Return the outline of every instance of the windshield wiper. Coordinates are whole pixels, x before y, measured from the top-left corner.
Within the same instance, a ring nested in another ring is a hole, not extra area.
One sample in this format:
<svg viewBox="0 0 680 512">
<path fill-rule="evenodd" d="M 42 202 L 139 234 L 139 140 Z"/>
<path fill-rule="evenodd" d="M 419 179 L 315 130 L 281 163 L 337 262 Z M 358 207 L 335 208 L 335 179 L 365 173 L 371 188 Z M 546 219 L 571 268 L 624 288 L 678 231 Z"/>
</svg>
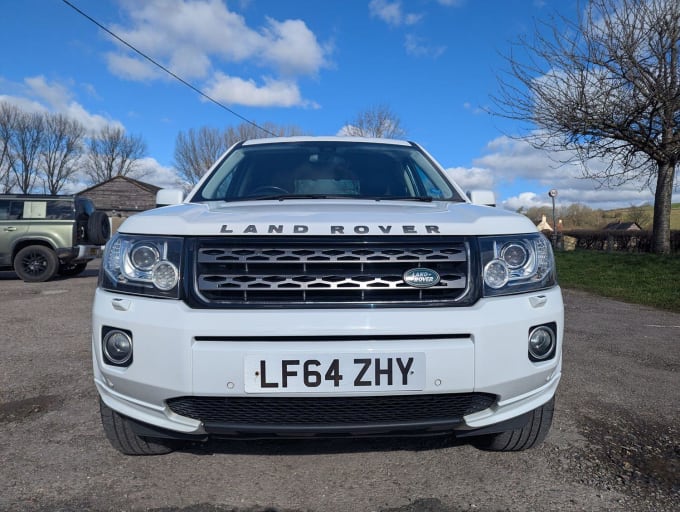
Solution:
<svg viewBox="0 0 680 512">
<path fill-rule="evenodd" d="M 281 201 L 291 199 L 317 199 L 340 198 L 346 198 L 349 196 L 340 195 L 318 194 L 275 194 L 277 195 L 272 195 L 249 197 L 243 199 L 250 200 L 277 200 Z"/>
<path fill-rule="evenodd" d="M 432 202 L 433 198 L 430 196 L 387 196 L 385 197 L 375 198 L 378 200 L 401 201 L 409 201 L 428 202 Z"/>
<path fill-rule="evenodd" d="M 238 198 L 241 200 L 255 200 L 253 201 L 276 200 L 281 201 L 291 199 L 355 199 L 362 200 L 385 201 L 405 201 L 432 202 L 433 198 L 429 196 L 362 196 L 335 194 L 318 194 L 310 193 L 308 194 L 277 194 Z"/>
</svg>

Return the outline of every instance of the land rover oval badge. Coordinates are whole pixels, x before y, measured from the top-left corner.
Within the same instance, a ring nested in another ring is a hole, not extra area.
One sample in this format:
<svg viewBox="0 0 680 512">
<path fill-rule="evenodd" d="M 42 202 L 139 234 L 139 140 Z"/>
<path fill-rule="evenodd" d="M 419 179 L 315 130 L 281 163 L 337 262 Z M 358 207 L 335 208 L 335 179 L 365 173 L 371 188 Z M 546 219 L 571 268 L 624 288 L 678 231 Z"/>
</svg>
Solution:
<svg viewBox="0 0 680 512">
<path fill-rule="evenodd" d="M 410 286 L 418 288 L 428 288 L 437 285 L 440 281 L 440 276 L 436 271 L 426 268 L 412 268 L 403 273 L 403 281 Z"/>
</svg>

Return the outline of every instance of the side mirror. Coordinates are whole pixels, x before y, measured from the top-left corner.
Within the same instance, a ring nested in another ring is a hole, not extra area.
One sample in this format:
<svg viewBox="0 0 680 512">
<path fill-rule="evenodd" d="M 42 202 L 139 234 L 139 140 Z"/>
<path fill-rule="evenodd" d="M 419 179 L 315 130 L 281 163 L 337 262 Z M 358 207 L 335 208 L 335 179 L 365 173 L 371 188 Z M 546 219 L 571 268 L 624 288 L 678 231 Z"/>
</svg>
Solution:
<svg viewBox="0 0 680 512">
<path fill-rule="evenodd" d="M 472 190 L 465 193 L 472 203 L 478 205 L 482 205 L 496 207 L 496 200 L 494 192 L 489 190 Z"/>
<path fill-rule="evenodd" d="M 179 204 L 183 202 L 184 198 L 184 194 L 183 190 L 179 189 L 162 189 L 157 192 L 156 197 L 156 207 L 166 206 L 171 205 Z"/>
</svg>

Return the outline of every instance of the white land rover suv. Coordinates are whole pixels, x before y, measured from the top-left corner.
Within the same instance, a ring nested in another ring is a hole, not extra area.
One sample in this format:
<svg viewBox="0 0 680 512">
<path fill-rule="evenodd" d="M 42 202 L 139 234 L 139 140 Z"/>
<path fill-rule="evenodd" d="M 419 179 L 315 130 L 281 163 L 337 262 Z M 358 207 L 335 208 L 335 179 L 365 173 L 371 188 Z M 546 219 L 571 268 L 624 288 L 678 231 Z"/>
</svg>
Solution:
<svg viewBox="0 0 680 512">
<path fill-rule="evenodd" d="M 213 437 L 264 437 L 450 434 L 474 437 L 474 443 L 491 450 L 524 450 L 542 441 L 550 428 L 556 390 L 561 374 L 563 305 L 550 244 L 526 217 L 491 207 L 472 204 L 427 152 L 414 143 L 380 139 L 298 137 L 252 140 L 234 145 L 214 166 L 183 202 L 130 217 L 107 244 L 93 307 L 93 362 L 104 430 L 113 446 L 127 455 L 168 453 L 181 440 L 201 441 Z M 159 198 L 175 195 L 163 190 Z"/>
</svg>

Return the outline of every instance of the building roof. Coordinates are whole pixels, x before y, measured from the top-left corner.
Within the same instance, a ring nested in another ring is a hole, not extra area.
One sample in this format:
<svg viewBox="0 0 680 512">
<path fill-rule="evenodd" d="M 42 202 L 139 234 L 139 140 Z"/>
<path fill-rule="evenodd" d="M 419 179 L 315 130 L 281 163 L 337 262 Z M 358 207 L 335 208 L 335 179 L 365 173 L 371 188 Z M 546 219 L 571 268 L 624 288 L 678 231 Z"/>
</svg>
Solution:
<svg viewBox="0 0 680 512">
<path fill-rule="evenodd" d="M 537 224 L 537 227 L 539 231 L 543 231 L 547 230 L 549 231 L 553 231 L 553 229 L 550 225 L 547 220 L 546 215 L 542 215 L 541 221 Z"/>
<path fill-rule="evenodd" d="M 604 228 L 604 230 L 641 230 L 641 226 L 635 222 L 620 222 L 616 221 L 618 222 L 614 222 L 607 224 Z"/>
<path fill-rule="evenodd" d="M 153 194 L 154 194 L 162 188 L 157 186 L 147 183 L 125 176 L 115 176 L 109 180 L 102 182 L 81 191 L 77 194 L 83 194 L 94 190 L 102 186 L 118 180 L 123 180 Z"/>
</svg>

